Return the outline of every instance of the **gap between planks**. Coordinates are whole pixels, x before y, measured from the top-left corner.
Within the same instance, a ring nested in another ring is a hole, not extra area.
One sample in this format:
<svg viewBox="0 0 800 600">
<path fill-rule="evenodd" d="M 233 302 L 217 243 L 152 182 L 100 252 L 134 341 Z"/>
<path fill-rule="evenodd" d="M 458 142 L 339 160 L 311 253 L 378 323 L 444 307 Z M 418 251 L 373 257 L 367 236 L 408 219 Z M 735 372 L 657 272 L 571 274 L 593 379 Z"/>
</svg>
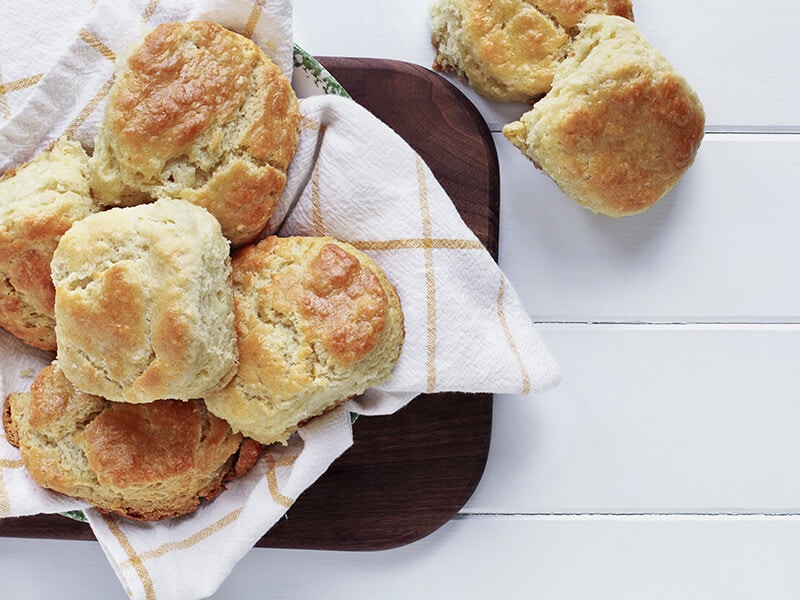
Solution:
<svg viewBox="0 0 800 600">
<path fill-rule="evenodd" d="M 662 512 L 644 513 L 534 513 L 458 512 L 452 520 L 474 520 L 481 519 L 543 521 L 704 521 L 712 520 L 727 521 L 800 521 L 800 513 L 788 512 L 682 512 L 666 513 Z"/>
<path fill-rule="evenodd" d="M 600 328 L 609 330 L 676 331 L 779 331 L 784 332 L 789 331 L 800 332 L 800 316 L 796 321 L 784 320 L 777 321 L 734 320 L 722 322 L 711 322 L 699 320 L 665 321 L 621 321 L 610 321 L 590 320 L 586 321 L 566 320 L 537 320 L 535 316 L 530 316 L 536 328 L 541 331 L 584 330 Z"/>
</svg>

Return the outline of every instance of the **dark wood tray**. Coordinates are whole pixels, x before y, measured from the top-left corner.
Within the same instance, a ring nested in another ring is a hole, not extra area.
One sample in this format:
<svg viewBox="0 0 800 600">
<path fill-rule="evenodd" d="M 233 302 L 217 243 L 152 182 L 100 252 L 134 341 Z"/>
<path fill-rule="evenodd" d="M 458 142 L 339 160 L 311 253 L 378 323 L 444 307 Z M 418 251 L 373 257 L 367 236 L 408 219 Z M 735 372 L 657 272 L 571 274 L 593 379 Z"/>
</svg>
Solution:
<svg viewBox="0 0 800 600">
<path fill-rule="evenodd" d="M 354 425 L 354 445 L 293 505 L 286 515 L 256 545 L 263 547 L 350 550 L 380 550 L 399 546 L 418 540 L 442 526 L 467 502 L 482 476 L 490 443 L 492 408 L 492 395 L 444 393 L 420 396 L 393 416 L 361 418 Z M 477 110 L 456 87 L 432 71 L 406 63 L 379 59 L 319 58 L 352 97 L 395 130 L 420 154 L 453 200 L 465 221 L 496 259 L 498 238 L 499 172 L 495 148 L 489 130 Z M 90 540 L 94 538 L 89 526 L 56 514 L 0 520 L 0 536 Z"/>
</svg>

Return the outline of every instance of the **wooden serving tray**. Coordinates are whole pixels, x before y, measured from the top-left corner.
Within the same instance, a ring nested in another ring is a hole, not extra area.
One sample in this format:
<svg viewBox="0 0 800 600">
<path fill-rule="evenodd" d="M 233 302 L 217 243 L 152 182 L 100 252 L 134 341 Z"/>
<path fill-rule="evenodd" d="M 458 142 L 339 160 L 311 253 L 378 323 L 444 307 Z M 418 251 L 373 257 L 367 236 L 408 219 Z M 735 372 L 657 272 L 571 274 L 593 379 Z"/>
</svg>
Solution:
<svg viewBox="0 0 800 600">
<path fill-rule="evenodd" d="M 354 445 L 293 505 L 286 515 L 256 545 L 262 547 L 346 550 L 376 550 L 392 548 L 418 540 L 442 526 L 466 503 L 478 484 L 484 469 L 491 436 L 492 396 L 484 394 L 441 393 L 420 396 L 396 414 L 383 417 L 361 417 L 354 425 Z M 499 198 L 499 168 L 491 133 L 477 110 L 457 88 L 431 70 L 390 59 L 317 58 L 354 99 L 394 129 L 420 154 L 452 199 L 465 221 L 496 259 L 497 255 Z M 0 520 L 0 536 L 94 540 L 89 526 L 55 514 Z"/>
</svg>

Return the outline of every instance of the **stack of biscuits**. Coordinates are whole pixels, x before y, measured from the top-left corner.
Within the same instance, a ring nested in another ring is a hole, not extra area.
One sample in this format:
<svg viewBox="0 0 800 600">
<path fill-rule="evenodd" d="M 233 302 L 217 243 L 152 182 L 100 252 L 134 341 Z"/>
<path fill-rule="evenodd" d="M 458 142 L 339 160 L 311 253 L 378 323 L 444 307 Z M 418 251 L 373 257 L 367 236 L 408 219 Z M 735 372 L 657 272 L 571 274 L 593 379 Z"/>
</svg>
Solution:
<svg viewBox="0 0 800 600">
<path fill-rule="evenodd" d="M 120 61 L 91 153 L 67 138 L 0 178 L 0 326 L 32 347 L 56 353 L 53 362 L 38 374 L 29 392 L 9 394 L 3 409 L 3 427 L 34 481 L 45 488 L 86 500 L 103 511 L 142 521 L 183 516 L 219 494 L 230 479 L 249 472 L 265 444 L 284 443 L 304 423 L 389 378 L 405 338 L 399 296 L 378 265 L 355 247 L 328 237 L 262 237 L 284 186 L 299 140 L 300 112 L 291 83 L 267 55 L 248 39 L 208 21 L 161 24 L 134 44 Z"/>
<path fill-rule="evenodd" d="M 576 202 L 594 212 L 617 218 L 644 212 L 672 189 L 692 164 L 704 135 L 705 114 L 697 95 L 663 55 L 651 45 L 635 24 L 631 0 L 433 0 L 431 7 L 432 42 L 436 50 L 434 69 L 454 72 L 466 79 L 477 93 L 493 101 L 530 103 L 532 107 L 517 120 L 504 126 L 503 135 Z"/>
</svg>

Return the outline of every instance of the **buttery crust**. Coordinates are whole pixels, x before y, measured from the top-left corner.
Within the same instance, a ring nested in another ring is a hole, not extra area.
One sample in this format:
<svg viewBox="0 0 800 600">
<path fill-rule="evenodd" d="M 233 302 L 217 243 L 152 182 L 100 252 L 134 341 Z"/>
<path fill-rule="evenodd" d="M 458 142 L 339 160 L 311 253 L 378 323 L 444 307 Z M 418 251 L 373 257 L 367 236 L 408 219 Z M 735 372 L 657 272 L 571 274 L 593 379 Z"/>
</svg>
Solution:
<svg viewBox="0 0 800 600">
<path fill-rule="evenodd" d="M 269 237 L 259 243 L 239 250 L 233 257 L 233 278 L 240 363 L 237 374 L 225 388 L 205 398 L 209 410 L 229 422 L 234 429 L 262 443 L 285 442 L 300 424 L 388 379 L 399 356 L 404 336 L 402 309 L 396 292 L 379 266 L 366 255 L 349 245 L 326 237 Z"/>
<path fill-rule="evenodd" d="M 518 121 L 504 126 L 503 134 L 552 179 L 571 198 L 592 211 L 614 217 L 640 213 L 654 204 L 674 186 L 693 162 L 704 135 L 705 114 L 697 95 L 664 57 L 652 47 L 633 23 L 618 17 L 590 15 L 582 23 L 571 54 L 557 70 L 552 90 Z"/>
<path fill-rule="evenodd" d="M 30 162 L 6 173 L 0 181 L 0 326 L 31 346 L 45 350 L 55 350 L 54 289 L 50 275 L 50 262 L 60 237 L 77 221 L 99 210 L 89 191 L 88 166 L 89 158 L 80 143 L 61 138 L 47 150 L 39 154 Z"/>
<path fill-rule="evenodd" d="M 285 184 L 287 168 L 298 146 L 300 115 L 296 97 L 287 77 L 253 41 L 208 21 L 161 24 L 131 48 L 118 67 L 92 155 L 92 190 L 104 205 L 133 205 L 164 197 L 181 198 L 208 209 L 220 222 L 225 236 L 236 246 L 252 241 L 266 226 Z"/>
<path fill-rule="evenodd" d="M 110 209 L 77 222 L 62 238 L 54 254 L 51 267 L 56 292 L 55 307 L 59 362 L 67 378 L 79 389 L 115 401 L 138 403 L 167 398 L 194 399 L 229 381 L 236 367 L 236 340 L 230 272 L 229 242 L 222 236 L 219 224 L 207 211 L 182 200 L 160 200 L 152 204 Z"/>
<path fill-rule="evenodd" d="M 225 489 L 225 481 L 236 474 L 243 475 L 254 464 L 253 450 L 260 447 L 234 433 L 224 421 L 207 412 L 202 400 L 163 400 L 141 405 L 116 403 L 76 390 L 54 363 L 44 369 L 33 383 L 30 393 L 11 394 L 6 401 L 8 418 L 3 417 L 8 438 L 19 447 L 23 463 L 34 481 L 40 486 L 90 502 L 101 510 L 137 520 L 157 520 L 180 516 L 194 511 L 202 500 L 211 500 Z M 247 448 L 247 455 L 238 461 L 240 447 Z"/>
<path fill-rule="evenodd" d="M 555 68 L 566 56 L 569 43 L 577 31 L 576 26 L 586 14 L 599 13 L 615 15 L 633 20 L 631 0 L 434 0 L 431 6 L 432 43 L 436 50 L 433 68 L 444 71 L 452 71 L 465 78 L 477 93 L 491 100 L 507 102 L 530 102 L 550 90 Z"/>
</svg>

